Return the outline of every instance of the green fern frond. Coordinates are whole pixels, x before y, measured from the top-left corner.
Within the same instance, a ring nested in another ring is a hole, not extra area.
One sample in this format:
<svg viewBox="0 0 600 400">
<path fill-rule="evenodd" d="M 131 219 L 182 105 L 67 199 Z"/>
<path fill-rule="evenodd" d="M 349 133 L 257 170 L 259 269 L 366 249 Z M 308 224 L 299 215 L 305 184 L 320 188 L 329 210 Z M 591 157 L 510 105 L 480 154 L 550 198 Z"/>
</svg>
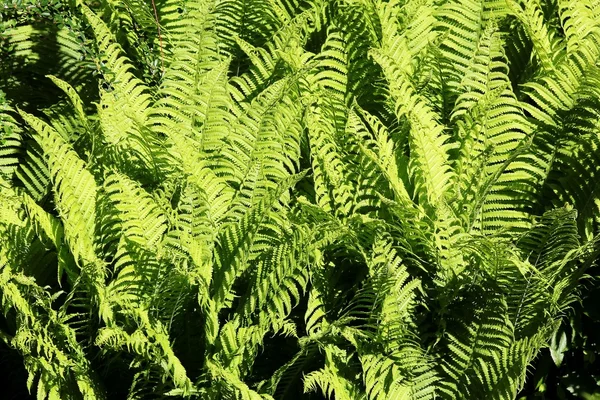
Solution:
<svg viewBox="0 0 600 400">
<path fill-rule="evenodd" d="M 390 55 L 380 52 L 372 52 L 374 58 L 383 68 L 390 85 L 391 93 L 396 103 L 396 113 L 399 118 L 406 116 L 411 126 L 411 135 L 410 139 L 411 149 L 414 154 L 411 158 L 412 168 L 415 173 L 415 188 L 419 201 L 423 204 L 434 208 L 443 200 L 449 185 L 452 174 L 448 162 L 448 151 L 450 146 L 447 142 L 448 138 L 444 131 L 444 127 L 437 122 L 438 118 L 423 99 L 415 93 L 414 89 L 402 70 Z"/>
<path fill-rule="evenodd" d="M 22 118 L 36 130 L 38 143 L 45 151 L 55 193 L 56 203 L 59 208 L 62 220 L 65 225 L 65 235 L 76 259 L 81 262 L 95 264 L 94 269 L 100 267 L 94 251 L 93 241 L 95 225 L 95 206 L 97 186 L 93 177 L 86 169 L 84 163 L 61 137 L 47 124 L 30 114 L 21 111 Z M 94 274 L 101 273 L 98 277 L 103 276 L 99 269 Z"/>
</svg>

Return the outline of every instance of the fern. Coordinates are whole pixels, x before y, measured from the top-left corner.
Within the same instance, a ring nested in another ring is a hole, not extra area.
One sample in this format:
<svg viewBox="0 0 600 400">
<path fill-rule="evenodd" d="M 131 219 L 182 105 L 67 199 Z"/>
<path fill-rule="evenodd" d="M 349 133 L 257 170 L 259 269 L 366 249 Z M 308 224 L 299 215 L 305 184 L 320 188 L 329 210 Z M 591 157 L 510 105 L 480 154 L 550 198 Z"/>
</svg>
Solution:
<svg viewBox="0 0 600 400">
<path fill-rule="evenodd" d="M 579 299 L 592 287 L 598 243 L 598 198 L 599 9 L 595 1 L 473 0 L 340 1 L 304 0 L 158 0 L 153 2 L 104 0 L 100 2 L 11 2 L 0 23 L 0 298 L 3 314 L 0 337 L 22 357 L 28 376 L 22 384 L 39 399 L 164 398 L 245 399 L 335 398 L 340 399 L 510 399 L 518 397 L 532 367 Z"/>
</svg>

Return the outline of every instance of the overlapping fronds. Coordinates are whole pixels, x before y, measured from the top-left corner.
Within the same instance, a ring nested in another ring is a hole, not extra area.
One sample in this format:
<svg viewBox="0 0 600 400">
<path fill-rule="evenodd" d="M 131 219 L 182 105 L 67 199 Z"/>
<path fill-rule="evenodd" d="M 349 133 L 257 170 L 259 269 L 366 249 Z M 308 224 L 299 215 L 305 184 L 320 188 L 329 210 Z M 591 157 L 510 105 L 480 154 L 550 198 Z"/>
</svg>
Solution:
<svg viewBox="0 0 600 400">
<path fill-rule="evenodd" d="M 577 299 L 597 256 L 600 219 L 600 112 L 600 7 L 595 1 L 495 0 L 269 0 L 105 1 L 73 1 L 11 9 L 0 21 L 0 299 L 0 339 L 22 357 L 29 378 L 24 386 L 40 400 L 121 398 L 268 399 L 329 398 L 353 400 L 442 399 L 514 399 L 524 385 L 528 370 Z"/>
</svg>

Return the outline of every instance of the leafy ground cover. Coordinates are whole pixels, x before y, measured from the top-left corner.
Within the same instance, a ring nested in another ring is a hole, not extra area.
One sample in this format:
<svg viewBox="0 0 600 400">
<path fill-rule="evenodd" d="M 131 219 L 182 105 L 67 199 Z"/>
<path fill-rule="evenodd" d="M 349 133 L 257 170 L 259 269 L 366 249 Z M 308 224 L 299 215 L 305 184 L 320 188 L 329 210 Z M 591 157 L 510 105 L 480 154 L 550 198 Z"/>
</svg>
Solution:
<svg viewBox="0 0 600 400">
<path fill-rule="evenodd" d="M 12 381 L 8 398 L 67 399 L 393 399 L 598 398 L 597 273 L 600 164 L 600 3 L 596 0 L 155 0 L 47 1 L 5 0 L 0 7 L 0 333 L 0 371 Z"/>
</svg>

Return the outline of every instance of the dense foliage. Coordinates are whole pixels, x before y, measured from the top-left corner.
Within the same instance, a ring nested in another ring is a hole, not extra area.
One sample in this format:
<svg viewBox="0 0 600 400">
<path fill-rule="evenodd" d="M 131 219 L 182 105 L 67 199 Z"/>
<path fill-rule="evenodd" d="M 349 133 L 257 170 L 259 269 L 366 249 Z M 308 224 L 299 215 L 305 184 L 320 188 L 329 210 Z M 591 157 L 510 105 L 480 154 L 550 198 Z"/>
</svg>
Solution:
<svg viewBox="0 0 600 400">
<path fill-rule="evenodd" d="M 584 306 L 598 297 L 594 279 L 600 217 L 600 0 L 143 0 L 60 1 L 4 0 L 0 10 L 0 280 L 0 336 L 13 363 L 25 363 L 28 389 L 40 399 L 145 399 L 170 397 L 208 399 L 514 399 L 523 387 L 533 362 L 539 363 L 527 385 L 529 393 L 545 391 L 550 363 L 584 364 L 595 387 L 592 327 L 596 330 L 598 312 Z M 583 383 L 554 372 L 562 396 L 583 395 Z M 571 353 L 586 347 L 586 360 L 576 362 Z"/>
</svg>

